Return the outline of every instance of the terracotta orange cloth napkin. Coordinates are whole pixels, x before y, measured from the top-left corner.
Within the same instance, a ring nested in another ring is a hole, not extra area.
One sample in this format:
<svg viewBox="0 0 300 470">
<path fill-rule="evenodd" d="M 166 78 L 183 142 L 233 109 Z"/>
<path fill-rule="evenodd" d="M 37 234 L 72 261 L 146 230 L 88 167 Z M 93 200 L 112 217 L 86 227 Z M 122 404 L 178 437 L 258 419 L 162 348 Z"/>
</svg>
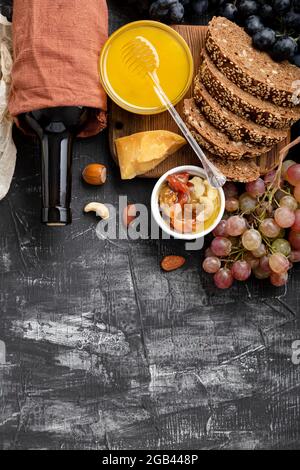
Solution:
<svg viewBox="0 0 300 470">
<path fill-rule="evenodd" d="M 15 117 L 22 113 L 45 108 L 63 106 L 83 106 L 95 108 L 95 114 L 81 136 L 87 136 L 94 135 L 106 126 L 107 99 L 104 91 L 100 84 L 98 67 L 100 51 L 108 36 L 108 12 L 106 0 L 14 0 L 13 33 L 14 63 L 12 73 L 12 84 L 9 105 L 10 114 Z"/>
</svg>

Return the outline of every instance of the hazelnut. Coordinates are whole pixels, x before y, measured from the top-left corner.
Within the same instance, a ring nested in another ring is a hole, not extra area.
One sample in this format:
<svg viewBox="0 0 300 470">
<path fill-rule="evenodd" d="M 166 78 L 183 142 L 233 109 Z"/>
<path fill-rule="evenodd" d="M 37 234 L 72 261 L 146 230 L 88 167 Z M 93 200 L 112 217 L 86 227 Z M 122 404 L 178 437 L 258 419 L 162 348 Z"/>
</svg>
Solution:
<svg viewBox="0 0 300 470">
<path fill-rule="evenodd" d="M 107 175 L 107 171 L 105 165 L 93 163 L 86 166 L 82 173 L 83 180 L 88 184 L 92 185 L 97 186 L 103 185 L 106 181 Z"/>
</svg>

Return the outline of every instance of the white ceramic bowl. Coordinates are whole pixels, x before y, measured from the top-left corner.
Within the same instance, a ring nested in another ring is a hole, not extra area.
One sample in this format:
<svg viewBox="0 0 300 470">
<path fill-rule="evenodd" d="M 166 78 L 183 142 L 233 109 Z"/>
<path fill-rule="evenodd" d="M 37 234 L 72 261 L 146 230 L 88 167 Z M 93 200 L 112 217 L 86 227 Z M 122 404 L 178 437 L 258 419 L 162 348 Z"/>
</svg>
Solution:
<svg viewBox="0 0 300 470">
<path fill-rule="evenodd" d="M 199 176 L 206 179 L 205 171 L 200 167 L 192 166 L 188 166 L 186 165 L 184 166 L 177 167 L 167 172 L 159 179 L 154 188 L 152 193 L 151 202 L 151 208 L 153 217 L 157 224 L 161 227 L 164 232 L 173 237 L 177 239 L 186 240 L 193 240 L 202 238 L 208 234 L 212 232 L 222 219 L 225 209 L 225 195 L 223 189 L 221 188 L 218 189 L 220 197 L 220 210 L 218 216 L 213 224 L 209 228 L 198 233 L 190 234 L 182 234 L 171 229 L 168 225 L 164 220 L 161 214 L 159 206 L 159 193 L 162 185 L 165 181 L 168 176 L 177 173 L 187 172 L 193 176 Z"/>
</svg>

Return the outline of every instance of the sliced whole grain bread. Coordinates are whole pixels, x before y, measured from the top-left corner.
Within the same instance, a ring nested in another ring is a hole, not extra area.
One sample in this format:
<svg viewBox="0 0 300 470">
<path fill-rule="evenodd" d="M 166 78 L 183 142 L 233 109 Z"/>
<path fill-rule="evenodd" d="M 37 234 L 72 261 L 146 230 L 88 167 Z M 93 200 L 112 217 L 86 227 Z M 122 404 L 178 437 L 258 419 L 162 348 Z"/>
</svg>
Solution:
<svg viewBox="0 0 300 470">
<path fill-rule="evenodd" d="M 249 119 L 258 124 L 269 128 L 284 129 L 292 126 L 300 117 L 300 107 L 288 108 L 281 107 L 269 102 L 256 97 L 241 89 L 225 77 L 210 59 L 206 52 L 203 52 L 203 60 L 200 69 L 200 79 L 212 97 L 217 101 L 235 114 L 246 119 Z M 195 90 L 195 98 L 197 102 L 200 98 L 197 94 L 197 90 Z"/>
<path fill-rule="evenodd" d="M 198 143 L 212 153 L 228 159 L 238 160 L 244 157 L 254 158 L 269 151 L 271 147 L 255 146 L 256 145 L 250 146 L 241 141 L 237 142 L 233 141 L 225 134 L 211 125 L 211 124 L 205 117 L 195 103 L 194 99 L 188 99 L 184 101 L 184 115 L 187 123 L 194 131 L 197 135 L 197 139 Z"/>
<path fill-rule="evenodd" d="M 197 103 L 201 111 L 208 121 L 215 127 L 225 133 L 234 141 L 243 141 L 249 144 L 272 146 L 277 144 L 286 138 L 288 134 L 288 130 L 272 129 L 262 126 L 238 116 L 233 113 L 219 104 L 208 92 L 197 75 L 195 79 L 195 93 L 197 97 Z"/>
<path fill-rule="evenodd" d="M 300 69 L 286 61 L 281 63 L 275 62 L 267 53 L 256 50 L 252 45 L 252 39 L 241 27 L 227 19 L 222 17 L 214 17 L 209 24 L 206 43 L 206 47 L 212 60 L 225 76 L 230 80 L 246 91 L 254 95 L 270 101 L 277 105 L 288 107 L 292 107 L 300 104 Z"/>
<path fill-rule="evenodd" d="M 245 183 L 257 180 L 260 176 L 260 167 L 257 165 L 256 160 L 252 159 L 244 158 L 238 161 L 222 159 L 218 157 L 208 153 L 206 154 L 209 159 L 226 177 L 229 180 Z"/>
</svg>

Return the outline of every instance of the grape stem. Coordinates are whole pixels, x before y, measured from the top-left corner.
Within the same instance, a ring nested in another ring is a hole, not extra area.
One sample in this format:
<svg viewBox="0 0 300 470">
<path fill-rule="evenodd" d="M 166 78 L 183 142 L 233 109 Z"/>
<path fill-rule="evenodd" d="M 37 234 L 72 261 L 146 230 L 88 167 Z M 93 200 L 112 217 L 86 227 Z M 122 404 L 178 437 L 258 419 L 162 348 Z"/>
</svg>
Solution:
<svg viewBox="0 0 300 470">
<path fill-rule="evenodd" d="M 243 259 L 244 255 L 246 251 L 244 248 L 241 248 L 237 250 L 230 253 L 230 255 L 231 257 L 226 259 L 222 259 L 219 261 L 225 262 L 225 267 L 228 268 L 228 266 L 233 264 L 241 258 Z M 235 255 L 237 256 L 234 256 Z"/>
<path fill-rule="evenodd" d="M 263 236 L 262 238 L 264 242 L 267 246 L 269 249 L 271 253 L 273 253 L 273 249 L 269 241 Z"/>
</svg>

